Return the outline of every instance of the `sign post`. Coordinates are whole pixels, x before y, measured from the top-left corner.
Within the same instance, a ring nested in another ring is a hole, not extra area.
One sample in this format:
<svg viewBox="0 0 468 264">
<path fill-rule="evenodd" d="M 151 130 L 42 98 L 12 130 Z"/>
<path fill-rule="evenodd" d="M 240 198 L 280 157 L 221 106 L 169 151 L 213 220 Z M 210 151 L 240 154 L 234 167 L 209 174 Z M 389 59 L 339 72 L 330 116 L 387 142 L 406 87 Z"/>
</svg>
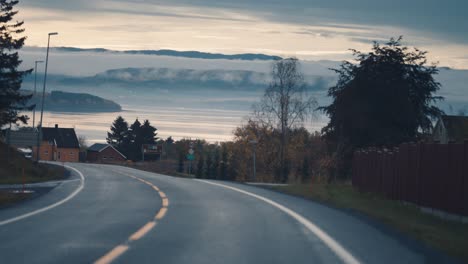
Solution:
<svg viewBox="0 0 468 264">
<path fill-rule="evenodd" d="M 160 157 L 163 151 L 163 147 L 162 145 L 152 144 L 143 144 L 141 148 L 142 154 L 142 160 L 144 163 L 145 159 L 145 155 L 159 155 L 159 157 Z"/>
</svg>

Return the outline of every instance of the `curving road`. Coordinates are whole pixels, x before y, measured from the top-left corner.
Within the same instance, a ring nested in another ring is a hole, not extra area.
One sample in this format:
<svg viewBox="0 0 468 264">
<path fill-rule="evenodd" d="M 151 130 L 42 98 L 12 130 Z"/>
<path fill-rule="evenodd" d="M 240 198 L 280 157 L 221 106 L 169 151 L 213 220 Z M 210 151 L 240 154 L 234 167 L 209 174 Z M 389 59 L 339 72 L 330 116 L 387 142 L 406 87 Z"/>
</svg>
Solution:
<svg viewBox="0 0 468 264">
<path fill-rule="evenodd" d="M 365 218 L 334 209 L 306 200 L 255 187 L 235 183 L 184 179 L 160 175 L 117 166 L 81 164 L 68 164 L 73 174 L 70 180 L 63 183 L 36 199 L 28 201 L 17 206 L 0 210 L 0 263 L 211 263 L 444 263 L 450 262 L 445 257 L 398 235 Z"/>
</svg>

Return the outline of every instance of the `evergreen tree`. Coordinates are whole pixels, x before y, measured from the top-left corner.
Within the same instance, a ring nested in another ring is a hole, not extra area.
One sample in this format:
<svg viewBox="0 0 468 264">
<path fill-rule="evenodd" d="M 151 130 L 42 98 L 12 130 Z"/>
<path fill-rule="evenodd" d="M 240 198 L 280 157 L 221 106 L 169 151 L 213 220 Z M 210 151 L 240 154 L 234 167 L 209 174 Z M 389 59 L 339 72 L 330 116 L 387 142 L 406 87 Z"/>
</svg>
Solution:
<svg viewBox="0 0 468 264">
<path fill-rule="evenodd" d="M 205 163 L 204 158 L 202 154 L 200 154 L 200 157 L 197 164 L 196 178 L 203 178 L 204 176 L 204 171 Z"/>
<path fill-rule="evenodd" d="M 156 137 L 157 133 L 156 134 L 157 129 L 150 124 L 149 120 L 145 120 L 143 124 L 142 126 L 141 124 L 139 136 L 141 136 L 141 140 L 142 144 L 155 144 L 158 138 Z"/>
<path fill-rule="evenodd" d="M 18 51 L 23 47 L 26 37 L 19 37 L 17 36 L 25 31 L 22 27 L 24 22 L 12 22 L 13 18 L 18 12 L 12 9 L 19 1 L 0 0 L 0 127 L 9 123 L 15 123 L 19 121 L 26 124 L 28 117 L 24 115 L 18 115 L 18 112 L 31 96 L 25 96 L 20 93 L 21 84 L 24 77 L 33 70 L 20 71 L 18 68 L 22 62 L 19 58 Z"/>
<path fill-rule="evenodd" d="M 184 165 L 185 157 L 184 153 L 180 152 L 179 154 L 178 165 L 178 172 L 183 173 L 184 171 Z"/>
<path fill-rule="evenodd" d="M 219 149 L 218 145 L 215 149 L 214 156 L 214 158 L 212 166 L 212 170 L 211 174 L 214 179 L 219 179 L 219 172 L 220 156 Z"/>
<path fill-rule="evenodd" d="M 228 168 L 227 169 L 228 163 L 228 157 L 227 148 L 225 144 L 222 145 L 222 150 L 220 166 L 220 179 L 225 180 L 229 179 L 228 178 L 227 174 Z"/>
<path fill-rule="evenodd" d="M 330 120 L 328 124 L 322 131 L 326 139 L 337 144 L 337 161 L 341 176 L 349 170 L 351 157 L 354 149 L 372 146 L 393 146 L 408 141 L 414 141 L 419 137 L 421 132 L 429 132 L 432 128 L 432 119 L 443 113 L 434 104 L 443 98 L 434 95 L 440 88 L 440 84 L 432 77 L 439 72 L 435 65 L 427 66 L 426 52 L 417 49 L 411 50 L 407 47 L 401 45 L 401 37 L 398 39 L 392 39 L 383 46 L 375 42 L 370 53 L 364 53 L 354 50 L 357 63 L 344 62 L 339 69 L 334 69 L 339 75 L 337 84 L 329 89 L 328 94 L 333 100 L 331 105 L 319 108 L 329 116 Z"/>
<path fill-rule="evenodd" d="M 171 137 L 173 136 L 169 136 L 166 140 L 166 144 L 173 144 L 175 142 L 173 138 Z"/>
<path fill-rule="evenodd" d="M 134 161 L 137 161 L 142 160 L 142 153 L 141 149 L 142 143 L 141 128 L 141 124 L 137 118 L 134 122 L 129 128 L 129 144 L 130 142 L 129 151 L 129 158 Z"/>
<path fill-rule="evenodd" d="M 209 152 L 206 158 L 206 161 L 205 170 L 204 174 L 207 179 L 212 179 L 212 174 L 213 162 L 212 157 Z"/>
<path fill-rule="evenodd" d="M 118 116 L 114 121 L 110 129 L 110 132 L 107 133 L 107 142 L 117 148 L 120 152 L 124 153 L 124 155 L 128 155 L 129 139 L 129 130 L 128 123 L 121 117 L 123 116 Z"/>
</svg>

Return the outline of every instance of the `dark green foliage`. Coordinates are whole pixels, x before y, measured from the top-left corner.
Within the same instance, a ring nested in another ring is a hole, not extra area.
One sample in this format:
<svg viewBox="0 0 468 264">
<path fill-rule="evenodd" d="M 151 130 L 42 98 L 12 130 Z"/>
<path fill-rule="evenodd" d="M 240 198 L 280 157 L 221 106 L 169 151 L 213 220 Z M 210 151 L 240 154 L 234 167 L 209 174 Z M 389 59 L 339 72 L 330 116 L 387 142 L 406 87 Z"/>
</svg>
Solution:
<svg viewBox="0 0 468 264">
<path fill-rule="evenodd" d="M 404 142 L 417 140 L 421 134 L 429 132 L 432 128 L 431 120 L 443 112 L 433 104 L 442 98 L 434 95 L 440 88 L 440 84 L 434 80 L 433 75 L 437 74 L 438 70 L 435 65 L 427 66 L 426 51 L 421 51 L 417 49 L 411 50 L 407 47 L 401 45 L 401 37 L 397 39 L 392 39 L 384 45 L 374 43 L 371 53 L 364 53 L 353 50 L 357 63 L 344 62 L 339 69 L 333 69 L 339 76 L 337 84 L 329 89 L 328 94 L 333 100 L 331 105 L 319 108 L 329 116 L 330 120 L 327 126 L 321 131 L 328 141 L 335 144 L 338 167 L 349 168 L 348 163 L 355 149 L 372 146 L 393 146 Z"/>
<path fill-rule="evenodd" d="M 220 166 L 220 179 L 223 180 L 227 180 L 228 178 L 227 174 L 228 164 L 228 155 L 226 143 L 222 145 L 222 150 Z"/>
<path fill-rule="evenodd" d="M 23 95 L 19 92 L 23 78 L 33 70 L 20 71 L 18 68 L 22 62 L 19 58 L 18 51 L 23 47 L 26 37 L 16 37 L 24 32 L 23 26 L 23 22 L 11 22 L 13 18 L 18 12 L 13 10 L 18 1 L 0 0 L 0 127 L 9 123 L 15 123 L 19 121 L 23 123 L 27 123 L 27 116 L 23 115 L 19 116 L 18 111 L 22 109 L 30 96 Z"/>
<path fill-rule="evenodd" d="M 213 177 L 213 170 L 212 172 L 213 167 L 213 163 L 212 156 L 208 154 L 206 157 L 205 168 L 205 177 L 208 179 L 212 179 Z"/>
<path fill-rule="evenodd" d="M 329 124 L 323 129 L 323 133 L 326 137 L 335 141 L 344 142 L 356 147 L 391 145 L 396 145 L 402 142 L 416 140 L 420 132 L 430 131 L 432 127 L 431 119 L 442 113 L 434 104 L 437 100 L 443 99 L 433 95 L 440 89 L 440 84 L 434 80 L 433 75 L 437 74 L 438 70 L 435 65 L 427 66 L 426 52 L 417 49 L 411 50 L 407 47 L 401 45 L 401 38 L 391 40 L 382 46 L 375 42 L 371 52 L 364 53 L 354 50 L 354 54 L 358 63 L 343 62 L 340 69 L 333 69 L 340 75 L 337 84 L 329 89 L 328 95 L 333 98 L 333 104 L 321 108 L 330 118 Z"/>
<path fill-rule="evenodd" d="M 129 137 L 129 130 L 128 123 L 121 117 L 123 116 L 118 116 L 114 121 L 111 127 L 111 131 L 107 133 L 108 137 L 107 138 L 107 143 L 111 144 L 112 145 L 125 155 L 129 154 L 128 153 Z"/>
<path fill-rule="evenodd" d="M 170 135 L 166 140 L 166 143 L 169 145 L 173 144 L 175 142 Z"/>
<path fill-rule="evenodd" d="M 199 159 L 198 159 L 196 175 L 196 178 L 204 178 L 204 171 L 205 163 L 203 155 L 201 155 Z"/>
<path fill-rule="evenodd" d="M 185 157 L 184 153 L 180 152 L 179 154 L 178 163 L 178 171 L 179 173 L 183 173 L 184 171 L 184 165 Z"/>
<path fill-rule="evenodd" d="M 156 128 L 152 126 L 148 120 L 145 120 L 142 125 L 137 118 L 129 128 L 127 123 L 120 115 L 114 122 L 111 128 L 111 132 L 108 132 L 107 142 L 114 146 L 131 160 L 136 161 L 142 160 L 142 144 L 156 144 L 157 137 Z"/>
<path fill-rule="evenodd" d="M 219 170 L 220 158 L 219 148 L 215 148 L 214 152 L 213 163 L 211 169 L 211 174 L 213 179 L 218 179 L 220 178 L 219 174 Z"/>
<path fill-rule="evenodd" d="M 310 162 L 307 156 L 305 156 L 302 165 L 301 172 L 302 182 L 306 182 L 310 180 Z"/>
</svg>

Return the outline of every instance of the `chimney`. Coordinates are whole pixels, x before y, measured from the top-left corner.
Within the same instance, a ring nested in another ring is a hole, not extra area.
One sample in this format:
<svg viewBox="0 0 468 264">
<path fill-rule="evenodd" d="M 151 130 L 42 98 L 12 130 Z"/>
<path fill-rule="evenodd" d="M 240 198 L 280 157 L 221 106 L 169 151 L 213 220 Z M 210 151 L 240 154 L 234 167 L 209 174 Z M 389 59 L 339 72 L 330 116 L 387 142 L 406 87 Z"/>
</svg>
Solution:
<svg viewBox="0 0 468 264">
<path fill-rule="evenodd" d="M 55 124 L 55 128 L 58 129 L 58 124 Z"/>
</svg>

